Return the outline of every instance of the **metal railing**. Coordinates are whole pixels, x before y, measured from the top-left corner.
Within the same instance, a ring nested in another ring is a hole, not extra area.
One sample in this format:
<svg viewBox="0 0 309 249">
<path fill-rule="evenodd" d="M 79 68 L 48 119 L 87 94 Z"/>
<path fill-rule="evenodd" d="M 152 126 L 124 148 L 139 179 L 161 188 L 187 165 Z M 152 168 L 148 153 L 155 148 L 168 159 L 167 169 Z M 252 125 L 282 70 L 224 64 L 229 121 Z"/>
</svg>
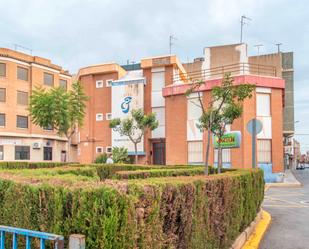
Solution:
<svg viewBox="0 0 309 249">
<path fill-rule="evenodd" d="M 249 74 L 256 75 L 277 77 L 276 67 L 272 66 L 256 64 L 246 63 L 235 63 L 237 64 L 223 65 L 225 66 L 215 67 L 204 70 L 194 71 L 186 73 L 179 73 L 173 76 L 172 80 L 174 84 L 182 81 L 185 82 L 192 82 L 196 81 L 214 79 L 223 77 L 224 73 L 230 73 L 232 76 Z"/>
<path fill-rule="evenodd" d="M 13 235 L 12 238 L 12 249 L 17 249 L 18 247 L 18 236 L 23 236 L 25 237 L 26 245 L 26 249 L 31 249 L 31 242 L 32 238 L 36 238 L 40 240 L 40 249 L 45 249 L 45 241 L 53 241 L 54 245 L 54 249 L 63 249 L 64 245 L 64 237 L 59 235 L 49 233 L 34 231 L 31 230 L 12 227 L 4 226 L 0 226 L 0 249 L 5 249 L 5 241 L 6 233 L 10 233 Z"/>
</svg>

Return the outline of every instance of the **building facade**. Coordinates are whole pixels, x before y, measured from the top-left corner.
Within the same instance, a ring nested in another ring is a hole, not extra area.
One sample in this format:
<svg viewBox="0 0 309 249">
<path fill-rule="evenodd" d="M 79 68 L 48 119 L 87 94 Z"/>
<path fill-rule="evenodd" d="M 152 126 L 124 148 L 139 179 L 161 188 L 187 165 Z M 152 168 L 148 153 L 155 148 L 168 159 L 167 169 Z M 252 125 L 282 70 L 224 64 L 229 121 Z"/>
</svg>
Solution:
<svg viewBox="0 0 309 249">
<path fill-rule="evenodd" d="M 35 162 L 36 161 L 56 161 L 54 162 L 66 161 L 67 155 L 67 142 L 66 138 L 58 136 L 56 132 L 50 127 L 43 129 L 33 124 L 30 119 L 28 109 L 29 99 L 33 90 L 38 87 L 47 88 L 62 86 L 66 89 L 70 89 L 72 78 L 70 74 L 59 66 L 52 64 L 50 60 L 36 56 L 29 55 L 8 49 L 0 48 L 0 160 L 9 161 L 18 161 L 22 160 Z M 77 152 L 76 146 L 73 145 L 72 151 L 74 155 L 74 147 Z"/>
<path fill-rule="evenodd" d="M 252 164 L 251 141 L 251 136 L 247 130 L 247 124 L 251 119 L 256 118 L 262 122 L 263 126 L 262 132 L 257 135 L 257 147 L 256 152 L 258 165 L 271 172 L 283 172 L 283 121 L 285 90 L 285 82 L 282 75 L 282 69 L 280 65 L 274 64 L 275 59 L 270 63 L 265 63 L 263 59 L 247 56 L 247 44 L 236 44 L 232 45 L 206 48 L 203 57 L 198 58 L 191 63 L 182 64 L 175 55 L 171 55 L 147 58 L 142 59 L 139 64 L 122 66 L 112 63 L 90 66 L 79 70 L 78 77 L 85 89 L 90 99 L 87 105 L 87 112 L 84 127 L 80 129 L 80 139 L 78 149 L 78 160 L 85 163 L 93 162 L 98 155 L 104 152 L 110 153 L 113 146 L 124 146 L 128 148 L 129 154 L 133 155 L 134 151 L 126 138 L 118 135 L 109 128 L 109 120 L 116 117 L 125 118 L 133 108 L 142 108 L 145 113 L 155 112 L 160 126 L 155 130 L 144 135 L 144 141 L 138 149 L 140 162 L 152 164 L 202 164 L 205 159 L 206 134 L 199 131 L 196 126 L 201 110 L 196 106 L 197 97 L 196 93 L 186 96 L 186 91 L 195 80 L 202 80 L 206 83 L 200 88 L 204 103 L 208 103 L 211 99 L 211 88 L 221 82 L 224 73 L 231 73 L 235 84 L 251 83 L 256 85 L 256 89 L 251 99 L 247 99 L 244 103 L 244 111 L 242 117 L 235 121 L 228 129 L 232 131 L 241 131 L 242 139 L 240 148 L 223 150 L 224 167 L 250 168 Z M 210 162 L 216 164 L 216 151 L 211 145 Z"/>
</svg>

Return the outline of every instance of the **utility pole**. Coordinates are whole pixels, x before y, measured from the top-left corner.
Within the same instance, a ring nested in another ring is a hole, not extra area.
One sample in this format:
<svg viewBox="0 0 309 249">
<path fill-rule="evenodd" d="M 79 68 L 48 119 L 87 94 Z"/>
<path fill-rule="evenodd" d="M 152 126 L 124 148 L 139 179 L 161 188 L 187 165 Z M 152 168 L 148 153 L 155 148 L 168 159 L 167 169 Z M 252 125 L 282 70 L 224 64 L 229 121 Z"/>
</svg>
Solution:
<svg viewBox="0 0 309 249">
<path fill-rule="evenodd" d="M 275 44 L 277 47 L 278 53 L 280 53 L 280 45 L 281 47 L 282 43 L 277 43 Z"/>
<path fill-rule="evenodd" d="M 177 40 L 175 36 L 171 35 L 169 37 L 169 54 L 172 54 L 172 46 L 174 45 L 173 40 Z"/>
<path fill-rule="evenodd" d="M 249 24 L 244 21 L 246 20 L 251 21 L 252 19 L 248 17 L 247 17 L 244 15 L 241 16 L 241 20 L 240 24 L 241 22 L 241 25 L 240 29 L 241 27 L 240 34 L 240 43 L 244 42 L 243 41 L 243 27 L 245 24 Z"/>
</svg>

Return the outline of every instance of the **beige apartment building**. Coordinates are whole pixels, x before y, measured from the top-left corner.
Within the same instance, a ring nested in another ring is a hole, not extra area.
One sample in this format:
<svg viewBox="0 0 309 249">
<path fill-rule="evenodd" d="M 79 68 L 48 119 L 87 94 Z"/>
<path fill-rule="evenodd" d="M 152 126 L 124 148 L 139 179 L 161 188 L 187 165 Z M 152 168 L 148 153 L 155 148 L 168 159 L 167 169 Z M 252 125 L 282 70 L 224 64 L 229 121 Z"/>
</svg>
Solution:
<svg viewBox="0 0 309 249">
<path fill-rule="evenodd" d="M 0 48 L 0 160 L 7 161 L 53 161 L 55 162 L 66 161 L 67 155 L 67 142 L 66 138 L 58 136 L 56 132 L 50 126 L 43 129 L 33 124 L 30 119 L 28 109 L 29 99 L 32 92 L 36 87 L 50 88 L 55 87 L 62 86 L 66 89 L 70 88 L 72 81 L 72 76 L 60 66 L 53 64 L 50 60 L 36 56 L 33 56 L 5 48 Z M 71 150 L 74 154 L 77 147 L 73 145 Z M 73 161 L 75 156 L 71 155 Z"/>
</svg>

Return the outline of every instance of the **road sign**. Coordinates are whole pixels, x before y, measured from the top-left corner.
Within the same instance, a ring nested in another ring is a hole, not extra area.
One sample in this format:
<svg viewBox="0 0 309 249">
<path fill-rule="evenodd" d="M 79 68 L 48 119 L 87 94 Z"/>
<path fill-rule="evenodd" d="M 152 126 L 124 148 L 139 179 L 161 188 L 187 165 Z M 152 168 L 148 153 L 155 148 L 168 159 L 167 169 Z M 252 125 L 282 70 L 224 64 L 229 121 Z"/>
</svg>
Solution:
<svg viewBox="0 0 309 249">
<path fill-rule="evenodd" d="M 252 167 L 255 168 L 256 166 L 256 138 L 257 134 L 258 134 L 262 131 L 263 127 L 263 125 L 261 121 L 257 119 L 253 118 L 255 119 L 251 119 L 247 124 L 247 128 L 248 132 L 252 135 Z"/>
<path fill-rule="evenodd" d="M 233 132 L 229 132 L 223 135 L 220 142 L 220 147 L 224 149 L 227 148 L 239 148 L 241 143 L 241 132 L 239 131 L 231 131 Z M 218 137 L 215 136 L 213 140 L 214 142 L 214 147 L 217 148 L 218 148 Z"/>
<path fill-rule="evenodd" d="M 259 134 L 262 130 L 263 129 L 263 125 L 261 121 L 257 119 L 251 119 L 247 124 L 247 131 L 252 135 L 255 129 L 255 134 Z"/>
</svg>

